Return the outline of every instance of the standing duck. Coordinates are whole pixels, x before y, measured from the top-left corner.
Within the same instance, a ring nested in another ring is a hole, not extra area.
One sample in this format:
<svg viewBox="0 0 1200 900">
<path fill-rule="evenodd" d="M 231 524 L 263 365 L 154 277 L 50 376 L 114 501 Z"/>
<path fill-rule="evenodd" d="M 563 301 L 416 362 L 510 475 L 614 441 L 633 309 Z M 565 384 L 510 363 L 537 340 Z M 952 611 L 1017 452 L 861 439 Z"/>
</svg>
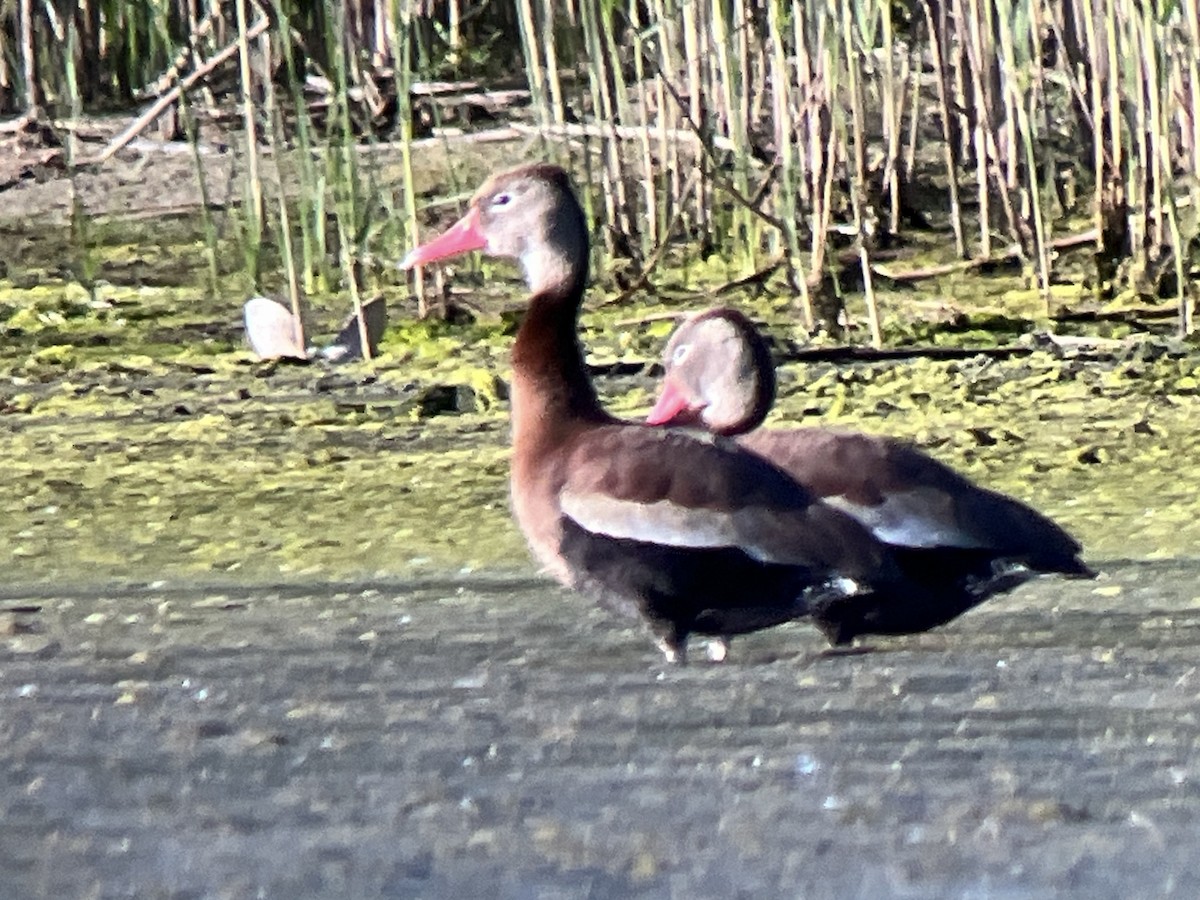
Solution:
<svg viewBox="0 0 1200 900">
<path fill-rule="evenodd" d="M 604 413 L 589 379 L 575 329 L 587 278 L 588 228 L 567 174 L 557 166 L 537 163 L 495 175 L 477 191 L 465 216 L 440 236 L 413 250 L 401 264 L 405 269 L 473 251 L 520 261 L 531 295 L 512 350 L 511 410 L 513 442 L 511 493 L 515 516 L 536 559 L 561 583 L 589 595 L 609 609 L 642 615 L 669 661 L 683 661 L 690 634 L 715 636 L 713 658 L 723 659 L 729 636 L 765 628 L 805 615 L 810 605 L 888 585 L 897 590 L 902 577 L 887 548 L 851 517 L 819 501 L 774 466 L 728 442 L 691 432 L 622 422 Z"/>
<path fill-rule="evenodd" d="M 849 643 L 858 635 L 916 633 L 944 624 L 991 596 L 1044 572 L 1091 578 L 1095 574 L 1080 559 L 1081 545 L 1051 520 L 1017 500 L 976 485 L 947 466 L 901 440 L 822 428 L 758 429 L 774 401 L 775 373 L 765 341 L 746 317 L 732 309 L 718 308 L 695 315 L 676 330 L 665 347 L 663 389 L 647 423 L 697 426 L 719 435 L 736 436 L 740 446 L 774 463 L 821 500 L 853 517 L 889 546 L 907 577 L 927 588 L 921 595 L 894 599 L 883 594 L 820 598 L 813 606 L 810 616 L 834 645 Z"/>
</svg>

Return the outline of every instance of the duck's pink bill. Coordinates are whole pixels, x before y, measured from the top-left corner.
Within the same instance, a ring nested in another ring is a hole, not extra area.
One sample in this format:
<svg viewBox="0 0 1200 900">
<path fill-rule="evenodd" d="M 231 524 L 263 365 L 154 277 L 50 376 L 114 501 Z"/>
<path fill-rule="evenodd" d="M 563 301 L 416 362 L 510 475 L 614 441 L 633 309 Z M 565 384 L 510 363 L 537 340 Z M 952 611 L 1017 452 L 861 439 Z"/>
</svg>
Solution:
<svg viewBox="0 0 1200 900">
<path fill-rule="evenodd" d="M 669 423 L 686 411 L 688 407 L 687 399 L 669 379 L 664 381 L 662 391 L 655 405 L 647 417 L 646 422 L 651 425 L 660 425 Z"/>
<path fill-rule="evenodd" d="M 398 266 L 405 270 L 468 252 L 486 248 L 487 240 L 480 227 L 479 214 L 477 208 L 472 208 L 467 214 L 441 235 L 426 243 L 414 248 Z"/>
</svg>

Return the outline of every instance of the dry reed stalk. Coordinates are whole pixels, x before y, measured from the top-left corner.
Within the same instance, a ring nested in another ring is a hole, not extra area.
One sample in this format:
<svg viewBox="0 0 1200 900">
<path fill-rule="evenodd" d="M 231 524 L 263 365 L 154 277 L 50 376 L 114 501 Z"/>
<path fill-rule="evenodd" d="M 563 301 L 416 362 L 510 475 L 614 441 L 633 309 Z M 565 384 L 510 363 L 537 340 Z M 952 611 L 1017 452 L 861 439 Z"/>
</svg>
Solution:
<svg viewBox="0 0 1200 900">
<path fill-rule="evenodd" d="M 917 149 L 921 132 L 920 128 L 923 114 L 921 74 L 922 64 L 919 58 L 913 67 L 911 59 L 906 59 L 906 74 L 911 90 L 911 98 L 909 102 L 910 112 L 908 118 L 908 136 L 901 156 L 902 172 L 902 185 L 908 185 L 914 181 L 916 174 L 916 165 Z"/>
<path fill-rule="evenodd" d="M 977 0 L 967 0 L 972 6 L 964 10 L 960 5 L 955 21 L 959 45 L 970 61 L 968 65 L 959 67 L 964 93 L 969 86 L 971 97 L 964 96 L 964 104 L 959 108 L 972 110 L 974 115 L 966 118 L 970 129 L 972 150 L 975 160 L 976 195 L 979 213 L 979 256 L 991 255 L 990 206 L 987 172 L 988 159 L 987 144 L 984 135 L 985 100 L 981 75 L 979 70 L 982 51 L 979 45 L 978 24 L 976 12 Z"/>
<path fill-rule="evenodd" d="M 668 138 L 669 133 L 680 130 L 679 111 L 673 100 L 669 103 L 665 80 L 681 70 L 681 63 L 675 52 L 681 38 L 677 27 L 678 23 L 673 8 L 669 17 L 665 0 L 652 0 L 657 21 L 657 44 L 658 55 L 654 80 L 654 99 L 658 120 L 658 158 L 664 172 L 657 219 L 661 222 L 668 220 L 682 201 L 683 174 L 676 143 Z M 655 239 L 661 241 L 669 237 L 665 228 Z M 649 121 L 642 124 L 649 127 Z"/>
<path fill-rule="evenodd" d="M 300 347 L 306 347 L 302 312 L 298 269 L 294 249 L 290 218 L 281 177 L 278 186 L 278 212 L 280 249 L 286 276 L 288 296 L 297 332 L 297 340 Z M 280 156 L 286 145 L 283 129 L 283 117 L 277 102 L 273 78 L 263 78 L 264 104 L 270 127 L 266 135 L 269 147 L 276 151 L 276 165 L 280 163 Z M 266 72 L 272 71 L 271 60 L 271 36 L 265 32 L 258 40 Z"/>
<path fill-rule="evenodd" d="M 806 37 L 807 32 L 805 26 L 807 11 L 801 7 L 791 7 L 791 50 L 793 55 L 794 79 L 792 89 L 796 97 L 794 118 L 798 151 L 796 159 L 797 171 L 797 205 L 806 209 L 813 209 L 813 185 L 808 157 L 812 155 L 814 138 L 813 119 L 815 108 L 813 66 Z M 802 149 L 807 147 L 810 153 L 806 156 Z"/>
<path fill-rule="evenodd" d="M 1101 259 L 1105 248 L 1104 230 L 1105 226 L 1105 186 L 1109 177 L 1110 165 L 1105 146 L 1104 84 L 1097 71 L 1098 57 L 1093 56 L 1085 60 L 1081 58 L 1079 67 L 1085 76 L 1088 93 L 1081 103 L 1089 112 L 1092 142 L 1092 158 L 1094 181 L 1092 196 L 1092 212 L 1093 226 L 1096 232 L 1096 258 Z M 1096 48 L 1096 11 L 1093 0 L 1078 0 L 1082 15 L 1078 17 L 1081 21 L 1084 44 L 1089 48 Z M 1102 291 L 1103 285 L 1098 283 L 1097 292 Z M 1065 29 L 1062 33 L 1070 35 L 1073 44 L 1073 36 Z"/>
<path fill-rule="evenodd" d="M 1138 38 L 1141 48 L 1143 91 L 1146 103 L 1146 135 L 1144 163 L 1147 173 L 1147 212 L 1150 218 L 1148 226 L 1152 231 L 1153 247 L 1164 247 L 1168 242 L 1165 206 L 1171 187 L 1169 151 L 1166 145 L 1166 122 L 1162 107 L 1161 98 L 1169 87 L 1159 64 L 1159 53 L 1166 36 L 1156 19 L 1150 3 L 1143 4 Z"/>
<path fill-rule="evenodd" d="M 640 181 L 642 190 L 642 203 L 645 225 L 641 230 L 640 257 L 644 261 L 656 243 L 665 239 L 659 222 L 656 173 L 651 143 L 650 123 L 652 118 L 648 95 L 649 89 L 644 57 L 645 49 L 639 5 L 634 3 L 630 9 L 630 26 L 632 33 L 634 74 L 638 87 L 638 109 L 637 118 L 642 128 L 639 140 Z"/>
<path fill-rule="evenodd" d="M 244 245 L 245 251 L 253 257 L 252 275 L 257 286 L 259 249 L 263 238 L 264 208 L 262 183 L 259 168 L 256 111 L 253 96 L 253 77 L 250 56 L 248 18 L 246 12 L 246 0 L 235 0 L 235 8 L 240 81 L 240 100 L 242 108 L 244 134 L 243 138 L 247 167 L 245 182 L 249 203 L 249 244 Z"/>
<path fill-rule="evenodd" d="M 601 193 L 604 205 L 605 221 L 610 227 L 603 229 L 605 253 L 613 255 L 620 218 L 627 214 L 618 202 L 617 185 L 622 182 L 620 158 L 613 130 L 616 126 L 608 85 L 609 79 L 608 57 L 604 51 L 596 6 L 599 0 L 581 0 L 581 21 L 589 63 L 588 78 L 592 107 L 600 122 L 602 163 L 600 167 Z"/>
<path fill-rule="evenodd" d="M 745 57 L 738 58 L 738 40 L 740 23 L 736 15 L 742 8 L 741 0 L 735 0 L 729 8 L 720 3 L 711 5 L 712 27 L 710 32 L 716 53 L 710 60 L 710 73 L 725 115 L 710 116 L 710 125 L 715 130 L 719 128 L 733 144 L 733 183 L 742 196 L 750 195 L 744 162 L 749 153 L 746 121 L 742 117 L 745 112 L 742 79 Z M 752 235 L 757 234 L 748 211 L 739 205 L 733 210 L 729 230 L 739 238 L 734 249 L 742 251 L 748 270 L 754 269 L 755 241 Z"/>
<path fill-rule="evenodd" d="M 808 275 L 802 283 L 801 303 L 815 312 L 809 288 L 820 284 L 824 269 L 825 250 L 832 218 L 832 189 L 837 146 L 832 123 L 832 111 L 835 107 L 836 71 L 828 64 L 832 54 L 827 38 L 829 17 L 820 11 L 797 10 L 793 22 L 798 71 L 797 78 L 799 91 L 804 100 L 801 117 L 803 124 L 801 143 L 808 148 L 808 153 L 799 157 L 802 179 L 807 196 L 801 195 L 801 201 L 810 211 Z"/>
<path fill-rule="evenodd" d="M 1030 49 L 1040 33 L 1003 28 L 998 33 L 998 52 L 996 58 L 1002 77 L 1000 83 L 1006 126 L 1001 133 L 1006 150 L 1004 191 L 1017 191 L 1021 200 L 1020 217 L 1017 221 L 1023 238 L 1018 243 L 1024 254 L 1034 253 L 1038 282 L 1046 316 L 1050 314 L 1050 275 L 1046 228 L 1041 201 L 1036 157 L 1038 138 L 1027 104 L 1036 110 L 1037 90 L 1040 80 L 1035 54 Z M 1015 11 L 1012 0 L 995 0 L 995 15 L 1003 22 L 1014 21 Z M 1032 237 L 1024 239 L 1028 228 L 1024 223 L 1030 218 L 1034 224 Z M 1030 29 L 1037 27 L 1030 21 Z"/>
<path fill-rule="evenodd" d="M 531 93 L 532 106 L 542 125 L 550 121 L 544 95 L 544 66 L 541 57 L 541 44 L 538 39 L 539 32 L 531 0 L 518 0 L 517 7 L 519 30 L 527 74 L 528 86 Z"/>
<path fill-rule="evenodd" d="M 775 126 L 775 138 L 780 164 L 779 192 L 780 218 L 783 224 L 782 235 L 785 248 L 786 272 L 789 284 L 802 294 L 801 313 L 803 325 L 807 331 L 812 332 L 815 318 L 806 288 L 797 223 L 799 217 L 797 183 L 800 179 L 797 163 L 796 129 L 791 99 L 793 92 L 793 80 L 790 73 L 786 39 L 790 4 L 785 4 L 785 0 L 770 0 L 768 11 L 768 41 L 772 50 L 770 57 L 770 75 Z M 798 10 L 790 9 L 790 16 L 800 15 Z"/>
<path fill-rule="evenodd" d="M 705 72 L 702 41 L 705 33 L 698 19 L 698 3 L 682 2 L 681 10 L 685 78 L 687 86 L 687 119 L 700 136 L 702 144 L 711 132 L 711 124 L 707 120 L 704 107 L 703 90 Z M 695 155 L 691 176 L 695 180 L 696 188 L 693 194 L 695 229 L 703 234 L 707 234 L 710 226 L 710 190 L 707 177 L 708 155 L 702 150 Z"/>
<path fill-rule="evenodd" d="M 1101 200 L 1103 224 L 1100 233 L 1120 235 L 1120 247 L 1108 245 L 1101 249 L 1103 253 L 1123 252 L 1129 244 L 1130 227 L 1123 171 L 1126 163 L 1121 126 L 1121 99 L 1119 79 L 1121 60 L 1118 50 L 1118 35 L 1115 5 L 1116 0 L 1101 0 L 1104 6 L 1103 71 L 1107 77 L 1107 113 L 1102 108 L 1100 120 L 1108 124 L 1106 150 L 1112 161 Z"/>
<path fill-rule="evenodd" d="M 858 37 L 859 33 L 848 6 L 844 10 L 840 28 L 842 43 L 844 70 L 850 102 L 850 116 L 849 139 L 853 146 L 853 163 L 850 169 L 849 193 L 857 253 L 860 263 L 871 344 L 876 347 L 882 346 L 882 336 L 879 313 L 872 281 L 868 248 L 872 223 L 866 201 L 867 176 L 866 171 L 866 148 L 865 103 L 859 75 L 862 64 L 862 47 Z M 844 115 L 839 113 L 835 117 L 844 144 L 847 139 Z"/>
<path fill-rule="evenodd" d="M 391 6 L 388 17 L 388 41 L 393 50 L 394 79 L 397 97 L 397 117 L 403 182 L 401 186 L 404 209 L 404 227 L 401 232 L 413 246 L 418 242 L 419 226 L 417 214 L 412 148 L 413 138 L 411 88 L 413 78 L 412 63 L 412 5 L 406 0 L 390 0 Z M 417 303 L 418 316 L 423 319 L 429 313 L 424 272 L 419 267 L 413 274 L 412 284 Z"/>
<path fill-rule="evenodd" d="M 605 104 L 605 120 L 611 128 L 631 119 L 630 106 L 620 51 L 618 47 L 618 26 L 612 14 L 614 4 L 605 0 L 596 0 L 597 45 L 604 59 L 607 76 L 601 84 L 601 94 Z M 610 171 L 610 181 L 615 191 L 615 200 L 618 212 L 616 225 L 619 234 L 631 239 L 645 230 L 638 224 L 641 220 L 628 196 L 626 172 L 620 144 L 611 133 L 605 143 L 607 167 Z"/>
<path fill-rule="evenodd" d="M 1179 105 L 1177 127 L 1183 139 L 1184 166 L 1196 175 L 1200 175 L 1200 56 L 1194 49 L 1200 47 L 1200 4 L 1195 0 L 1181 0 L 1186 41 L 1192 52 L 1179 52 L 1181 86 L 1177 94 L 1187 101 Z M 1200 215 L 1200 177 L 1194 177 L 1188 182 L 1193 215 Z"/>
<path fill-rule="evenodd" d="M 1130 139 L 1131 149 L 1128 159 L 1128 176 L 1127 185 L 1129 206 L 1132 213 L 1129 218 L 1130 240 L 1132 248 L 1142 247 L 1152 239 L 1148 226 L 1151 212 L 1149 203 L 1148 138 L 1149 127 L 1146 97 L 1142 89 L 1144 60 L 1139 59 L 1145 51 L 1140 25 L 1123 18 L 1117 25 L 1120 29 L 1118 46 L 1132 53 L 1132 59 L 1136 61 L 1138 89 L 1129 100 L 1132 106 L 1132 118 Z M 1138 290 L 1147 271 L 1146 258 L 1135 250 L 1134 262 L 1130 269 L 1130 284 Z M 1118 81 L 1121 75 L 1111 73 Z"/>
<path fill-rule="evenodd" d="M 881 40 L 884 59 L 880 98 L 881 104 L 881 124 L 885 151 L 882 169 L 882 181 L 884 193 L 888 203 L 888 231 L 898 233 L 900 229 L 900 207 L 899 162 L 903 109 L 905 95 L 903 87 L 907 77 L 906 68 L 902 69 L 898 91 L 895 67 L 895 49 L 889 0 L 880 0 L 874 11 L 881 23 Z M 902 67 L 907 66 L 907 56 L 901 62 Z"/>
<path fill-rule="evenodd" d="M 962 260 L 969 256 L 965 235 L 966 231 L 959 191 L 958 178 L 967 147 L 964 80 L 962 76 L 962 66 L 954 63 L 963 59 L 963 49 L 952 42 L 952 33 L 945 2 L 937 2 L 935 7 L 931 5 L 932 0 L 921 0 L 930 39 L 930 48 L 933 58 L 942 131 L 952 226 L 955 236 L 956 253 Z"/>
<path fill-rule="evenodd" d="M 544 23 L 543 36 L 543 44 L 546 60 L 546 78 L 549 95 L 550 119 L 556 126 L 565 123 L 565 105 L 559 71 L 557 44 L 555 34 L 555 0 L 542 0 L 542 18 Z"/>
</svg>

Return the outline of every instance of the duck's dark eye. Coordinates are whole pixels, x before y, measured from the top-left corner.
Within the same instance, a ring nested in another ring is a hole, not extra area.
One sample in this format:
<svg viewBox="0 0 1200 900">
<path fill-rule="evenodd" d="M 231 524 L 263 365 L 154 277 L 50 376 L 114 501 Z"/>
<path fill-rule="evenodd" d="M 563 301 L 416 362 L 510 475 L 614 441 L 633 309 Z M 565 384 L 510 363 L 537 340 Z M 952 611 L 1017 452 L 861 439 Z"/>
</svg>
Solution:
<svg viewBox="0 0 1200 900">
<path fill-rule="evenodd" d="M 690 351 L 690 344 L 679 344 L 674 350 L 672 354 L 672 364 L 677 365 L 683 362 L 687 357 Z"/>
<path fill-rule="evenodd" d="M 491 205 L 494 207 L 503 207 L 509 204 L 511 197 L 510 193 L 501 193 L 496 195 L 492 198 Z"/>
</svg>

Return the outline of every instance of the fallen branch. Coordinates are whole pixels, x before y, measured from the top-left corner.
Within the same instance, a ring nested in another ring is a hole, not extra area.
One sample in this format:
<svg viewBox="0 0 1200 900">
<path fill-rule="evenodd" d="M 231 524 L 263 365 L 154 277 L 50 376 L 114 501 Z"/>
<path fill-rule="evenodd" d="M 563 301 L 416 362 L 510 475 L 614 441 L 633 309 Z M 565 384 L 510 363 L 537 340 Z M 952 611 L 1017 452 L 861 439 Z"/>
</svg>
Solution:
<svg viewBox="0 0 1200 900">
<path fill-rule="evenodd" d="M 1031 355 L 1035 349 L 1028 346 L 1011 345 L 985 348 L 926 346 L 891 348 L 875 348 L 864 345 L 843 346 L 790 348 L 777 355 L 777 362 L 821 361 L 826 362 L 851 362 L 894 361 L 915 359 L 950 360 L 967 359 L 980 356 L 997 359 L 1003 359 Z"/>
<path fill-rule="evenodd" d="M 693 172 L 685 183 L 676 204 L 676 211 L 671 221 L 664 230 L 662 237 L 649 258 L 643 264 L 636 279 L 616 297 L 599 305 L 604 307 L 624 304 L 636 291 L 648 286 L 650 274 L 656 269 L 666 250 L 672 233 L 681 220 L 685 203 L 690 196 L 695 186 L 695 173 Z"/>
<path fill-rule="evenodd" d="M 187 43 L 179 49 L 174 60 L 167 70 L 150 85 L 135 93 L 136 100 L 142 101 L 156 97 L 177 81 L 187 64 L 189 57 L 195 54 L 200 41 L 207 37 L 215 24 L 220 18 L 219 4 L 214 4 L 204 19 L 198 23 L 189 35 Z"/>
<path fill-rule="evenodd" d="M 479 90 L 481 86 L 478 81 L 461 81 L 457 82 L 439 81 L 428 81 L 424 82 L 413 82 L 409 87 L 410 94 L 414 96 L 438 96 Z M 384 73 L 389 79 L 394 77 L 390 69 Z"/>
<path fill-rule="evenodd" d="M 1041 333 L 1023 338 L 1022 343 L 995 347 L 959 347 L 925 346 L 889 348 L 875 348 L 864 345 L 843 345 L 831 347 L 799 347 L 788 345 L 772 354 L 777 364 L 796 362 L 882 362 L 924 359 L 949 361 L 982 357 L 999 360 L 1023 357 L 1046 351 L 1071 352 L 1078 357 L 1106 360 L 1112 359 L 1117 351 L 1139 343 L 1138 339 L 1109 339 L 1066 336 Z M 657 360 L 622 360 L 612 363 L 589 365 L 589 371 L 594 375 L 656 374 Z M 670 318 L 684 318 L 689 313 L 663 312 L 615 323 L 620 326 L 637 325 Z"/>
<path fill-rule="evenodd" d="M 1137 323 L 1141 321 L 1175 319 L 1179 314 L 1176 306 L 1164 307 L 1139 306 L 1116 309 L 1088 310 L 1079 311 L 1063 310 L 1053 317 L 1055 321 L 1081 323 L 1119 322 L 1126 323 Z"/>
<path fill-rule="evenodd" d="M 139 135 L 143 130 L 184 93 L 222 64 L 236 55 L 239 50 L 239 41 L 235 40 L 163 95 L 119 134 L 98 155 L 79 161 L 79 165 L 93 165 L 105 162 Z M 270 26 L 269 18 L 263 17 L 247 30 L 245 38 L 248 42 L 264 33 Z"/>
<path fill-rule="evenodd" d="M 752 284 L 761 284 L 777 271 L 784 261 L 784 257 L 780 256 L 773 260 L 763 267 L 748 275 L 728 282 L 706 293 L 714 297 L 722 296 Z"/>
<path fill-rule="evenodd" d="M 815 348 L 789 346 L 776 356 L 779 362 L 818 361 L 836 362 L 851 361 L 898 361 L 914 359 L 949 360 L 968 359 L 981 356 L 991 359 L 1008 359 L 1048 351 L 1060 354 L 1069 353 L 1076 357 L 1100 360 L 1111 359 L 1120 351 L 1146 342 L 1144 335 L 1120 339 L 1086 336 L 1061 335 L 1047 332 L 1035 332 L 1022 337 L 1018 343 L 995 347 L 966 347 L 920 346 L 881 348 L 857 345 Z"/>
<path fill-rule="evenodd" d="M 682 295 L 679 299 L 717 298 L 752 284 L 762 284 L 783 264 L 783 257 L 778 257 L 763 267 L 743 277 L 729 281 L 715 288 Z M 619 326 L 626 326 L 644 324 L 664 319 L 685 317 L 691 313 L 674 311 L 672 312 L 658 313 L 614 322 Z"/>
<path fill-rule="evenodd" d="M 616 327 L 632 327 L 644 325 L 666 320 L 681 320 L 692 314 L 685 311 L 675 310 L 648 314 L 641 316 L 625 319 L 617 320 L 612 324 Z"/>
<path fill-rule="evenodd" d="M 1099 233 L 1098 229 L 1093 228 L 1073 235 L 1067 235 L 1050 241 L 1049 245 L 1051 249 L 1062 250 L 1097 242 L 1099 238 Z"/>
<path fill-rule="evenodd" d="M 902 282 L 911 282 L 966 271 L 974 270 L 992 265 L 1001 265 L 1013 262 L 1021 258 L 1023 253 L 1019 246 L 1014 245 L 998 256 L 988 256 L 956 261 L 952 263 L 905 271 L 895 271 L 881 265 L 871 265 L 872 272 L 893 281 Z M 1098 238 L 1098 230 L 1093 228 L 1077 234 L 1064 236 L 1051 241 L 1049 245 L 1051 249 L 1058 250 L 1068 249 L 1095 242 Z"/>
<path fill-rule="evenodd" d="M 895 271 L 882 265 L 872 264 L 871 271 L 875 274 L 895 282 L 913 282 L 982 268 L 990 265 L 1005 264 L 1015 261 L 1020 257 L 1021 251 L 1015 247 L 1000 256 L 975 257 L 970 259 L 905 271 Z"/>
</svg>

